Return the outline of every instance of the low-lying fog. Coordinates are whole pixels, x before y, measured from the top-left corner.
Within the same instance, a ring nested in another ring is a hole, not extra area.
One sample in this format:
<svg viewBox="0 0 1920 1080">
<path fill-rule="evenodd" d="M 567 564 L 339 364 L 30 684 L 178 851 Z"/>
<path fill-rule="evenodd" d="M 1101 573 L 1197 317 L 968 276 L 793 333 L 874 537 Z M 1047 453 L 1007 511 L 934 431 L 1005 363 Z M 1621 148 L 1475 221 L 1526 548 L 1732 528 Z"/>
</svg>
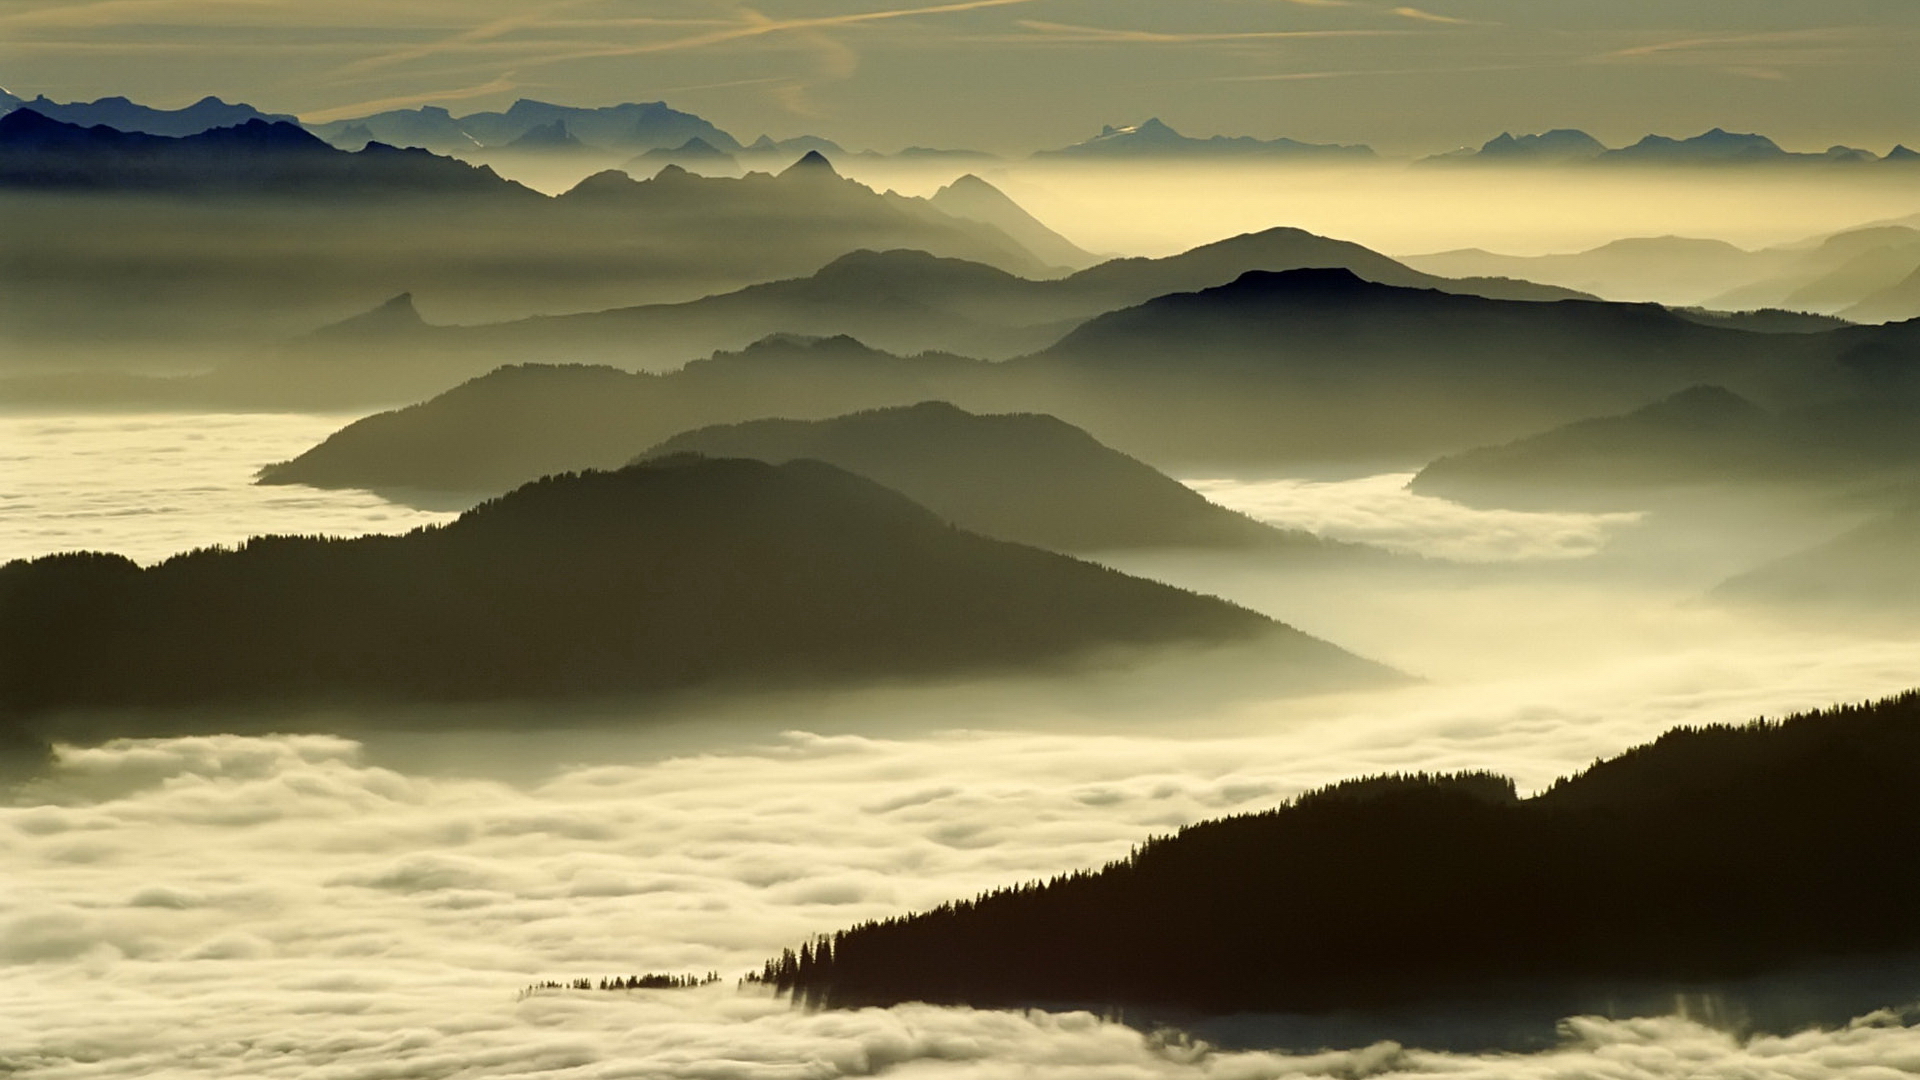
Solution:
<svg viewBox="0 0 1920 1080">
<path fill-rule="evenodd" d="M 1920 1066 L 1920 1026 L 1889 1011 L 1838 1029 L 1741 1038 L 1680 1017 L 1572 1020 L 1549 1052 L 1471 1055 L 1378 1045 L 1324 1052 L 1218 1051 L 1079 1015 L 998 1013 L 923 1007 L 810 1014 L 734 985 L 735 977 L 809 935 L 1121 856 L 1143 837 L 1204 818 L 1270 806 L 1309 786 L 1383 770 L 1501 769 L 1528 790 L 1678 724 L 1729 721 L 1895 692 L 1914 683 L 1915 642 L 1771 627 L 1715 609 L 1652 574 L 1637 586 L 1577 572 L 1630 519 L 1573 515 L 1487 515 L 1398 493 L 1394 477 L 1347 482 L 1205 485 L 1212 496 L 1284 521 L 1478 563 L 1310 581 L 1275 575 L 1259 563 L 1138 555 L 1118 565 L 1212 589 L 1425 678 L 1419 685 L 1363 695 L 1281 701 L 1250 693 L 1143 694 L 1113 707 L 1032 686 L 904 690 L 761 702 L 648 726 L 569 732 L 564 715 L 525 716 L 518 735 L 198 737 L 71 748 L 1 812 L 0 1071 L 47 1078 L 182 1075 L 362 1077 L 1005 1077 L 1841 1077 L 1899 1076 Z M 170 417 L 8 421 L 9 494 L 6 556 L 88 544 L 142 557 L 268 529 L 343 532 L 401 529 L 432 518 L 360 495 L 246 487 L 252 469 L 338 423 L 326 417 Z M 534 980 L 715 970 L 722 983 L 690 991 L 518 993 Z"/>
</svg>

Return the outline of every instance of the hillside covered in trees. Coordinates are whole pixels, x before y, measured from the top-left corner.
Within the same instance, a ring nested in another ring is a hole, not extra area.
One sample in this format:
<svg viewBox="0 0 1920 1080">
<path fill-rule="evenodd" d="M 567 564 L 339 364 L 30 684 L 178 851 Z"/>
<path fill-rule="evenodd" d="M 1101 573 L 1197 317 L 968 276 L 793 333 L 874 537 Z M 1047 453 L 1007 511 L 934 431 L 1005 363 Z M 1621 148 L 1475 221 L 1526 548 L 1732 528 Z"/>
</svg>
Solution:
<svg viewBox="0 0 1920 1080">
<path fill-rule="evenodd" d="M 938 400 L 908 406 L 870 410 L 819 421 L 771 419 L 708 427 L 680 434 L 651 449 L 643 459 L 690 452 L 716 457 L 747 457 L 775 463 L 804 458 L 827 462 L 895 489 L 963 528 L 998 538 L 1057 550 L 1084 551 L 1162 547 L 1266 548 L 1303 559 L 1386 558 L 1375 549 L 1327 541 L 1301 531 L 1276 529 L 1214 503 L 1143 462 L 1105 446 L 1084 431 L 1053 416 L 1030 413 L 980 415 Z"/>
<path fill-rule="evenodd" d="M 1006 889 L 906 917 L 854 927 L 768 963 L 758 977 L 821 1005 L 846 1006 L 921 1001 L 990 1007 L 1044 1004 L 1157 1007 L 1209 1014 L 1384 1008 L 1488 993 L 1532 997 L 1577 989 L 1683 984 L 1750 977 L 1821 959 L 1910 956 L 1920 947 L 1920 690 L 1882 701 L 1738 726 L 1678 729 L 1523 800 L 1509 780 L 1488 773 L 1375 777 L 1311 792 L 1276 810 L 1201 823 L 1151 841 L 1103 869 Z"/>
<path fill-rule="evenodd" d="M 895 492 L 821 462 L 767 463 L 683 457 L 607 472 L 550 476 L 469 511 L 452 523 L 399 536 L 255 538 L 238 549 L 200 549 L 145 568 L 115 554 L 71 553 L 0 566 L 1 716 L 248 706 L 289 710 L 384 701 L 461 703 L 926 678 L 1048 669 L 1110 649 L 1250 643 L 1303 686 L 1390 678 L 1391 672 L 1241 607 L 1054 554 L 961 531 Z"/>
</svg>

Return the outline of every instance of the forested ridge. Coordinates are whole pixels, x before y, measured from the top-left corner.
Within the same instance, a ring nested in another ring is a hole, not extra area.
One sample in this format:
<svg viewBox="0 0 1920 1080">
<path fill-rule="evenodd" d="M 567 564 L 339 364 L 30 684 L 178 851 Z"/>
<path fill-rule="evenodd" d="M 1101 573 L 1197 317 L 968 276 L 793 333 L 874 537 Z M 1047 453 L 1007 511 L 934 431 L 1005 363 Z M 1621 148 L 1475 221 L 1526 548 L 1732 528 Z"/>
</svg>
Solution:
<svg viewBox="0 0 1920 1080">
<path fill-rule="evenodd" d="M 1879 701 L 1746 724 L 1679 729 L 1522 799 L 1508 779 L 1485 773 L 1372 777 L 1308 793 L 1277 809 L 1205 822 L 1147 842 L 1122 861 L 835 933 L 769 962 L 756 977 L 820 1005 L 851 1006 L 915 1000 L 983 1006 L 1047 1004 L 1163 1006 L 1212 1013 L 1384 1007 L 1488 989 L 1733 979 L 1827 958 L 1898 955 L 1920 946 L 1920 690 Z"/>
</svg>

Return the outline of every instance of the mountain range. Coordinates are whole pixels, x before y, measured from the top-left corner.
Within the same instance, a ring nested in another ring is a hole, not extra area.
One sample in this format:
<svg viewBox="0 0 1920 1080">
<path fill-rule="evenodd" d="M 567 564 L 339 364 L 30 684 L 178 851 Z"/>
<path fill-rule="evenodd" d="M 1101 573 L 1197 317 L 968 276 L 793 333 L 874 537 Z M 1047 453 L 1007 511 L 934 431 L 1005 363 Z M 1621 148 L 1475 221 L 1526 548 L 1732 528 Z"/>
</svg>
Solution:
<svg viewBox="0 0 1920 1080">
<path fill-rule="evenodd" d="M 48 118 L 84 127 L 105 126 L 125 132 L 177 137 L 197 134 L 215 128 L 238 126 L 256 120 L 268 123 L 299 124 L 298 118 L 292 115 L 266 113 L 244 103 L 228 103 L 215 96 L 207 96 L 188 106 L 175 110 L 159 109 L 139 104 L 121 96 L 103 97 L 91 102 L 56 103 L 42 94 L 25 100 L 0 89 L 0 116 L 22 109 L 28 109 Z"/>
<path fill-rule="evenodd" d="M 719 458 L 749 458 L 777 463 L 800 459 L 822 460 L 896 490 L 964 529 L 996 538 L 1065 552 L 1094 552 L 1141 548 L 1215 548 L 1264 551 L 1299 562 L 1351 560 L 1379 555 L 1374 549 L 1326 541 L 1305 532 L 1276 529 L 1215 504 L 1149 466 L 1102 445 L 1085 432 L 1054 417 L 1038 414 L 976 415 L 944 402 L 931 401 L 819 420 L 763 419 L 696 429 L 667 439 L 642 455 L 640 461 L 690 453 Z"/>
<path fill-rule="evenodd" d="M 1883 158 L 1863 149 L 1836 145 L 1821 153 L 1789 152 L 1765 136 L 1714 128 L 1699 135 L 1681 139 L 1651 134 L 1628 146 L 1611 149 L 1587 133 L 1576 129 L 1557 129 L 1538 134 L 1514 135 L 1505 131 L 1476 149 L 1463 149 L 1421 160 L 1421 164 L 1578 164 L 1664 166 L 1681 165 L 1880 164 L 1906 166 L 1920 160 L 1920 155 L 1897 144 Z"/>
<path fill-rule="evenodd" d="M 1393 679 L 1389 671 L 1237 606 L 1058 555 L 957 530 L 900 494 L 818 461 L 764 462 L 679 456 L 618 470 L 549 476 L 468 511 L 453 523 L 396 536 L 255 538 L 236 548 L 193 551 L 144 568 L 114 554 L 70 553 L 0 566 L 0 650 L 12 660 L 0 674 L 0 714 L 11 728 L 43 736 L 182 730 L 226 711 L 279 718 L 342 706 L 568 700 L 1069 670 L 1168 647 L 1246 646 L 1306 689 Z"/>
<path fill-rule="evenodd" d="M 778 176 L 708 179 L 670 167 L 645 182 L 615 171 L 598 174 L 553 199 L 457 160 L 373 143 L 355 154 L 332 148 L 295 126 L 258 121 L 177 139 L 73 126 L 20 109 L 0 118 L 0 192 L 11 227 L 0 310 L 18 343 L 9 364 L 46 353 L 132 370 L 207 369 L 227 354 L 259 349 L 384 297 L 413 291 L 456 320 L 488 320 L 694 298 L 812 271 L 854 248 L 912 248 L 1039 277 L 1062 272 L 989 222 L 975 198 L 956 216 L 924 200 L 879 192 L 838 176 L 821 156 L 809 155 Z M 1044 228 L 1008 213 L 1000 216 L 1036 239 Z M 100 250 L 140 253 L 102 266 Z M 1066 254 L 1072 247 L 1055 237 L 1048 254 Z"/>
<path fill-rule="evenodd" d="M 1154 1017 L 1390 1010 L 1462 1000 L 1481 1010 L 1522 1010 L 1545 1026 L 1566 1015 L 1605 1014 L 1628 1003 L 1838 960 L 1910 963 L 1920 932 L 1909 912 L 1920 902 L 1920 799 L 1920 692 L 1887 700 L 1735 726 L 1678 729 L 1522 799 L 1509 779 L 1486 773 L 1369 777 L 1310 792 L 1277 809 L 1188 825 L 1100 868 L 1008 887 L 918 913 L 845 929 L 768 962 L 757 978 L 816 1006 L 858 1007 L 913 1001 L 987 1008 L 1122 1008 Z"/>
<path fill-rule="evenodd" d="M 1201 139 L 1182 135 L 1155 117 L 1128 127 L 1105 126 L 1098 135 L 1066 147 L 1038 152 L 1036 158 L 1107 160 L 1259 159 L 1370 160 L 1375 157 L 1373 150 L 1367 146 L 1306 143 L 1286 138 L 1263 140 L 1248 136 L 1213 136 Z"/>
<path fill-rule="evenodd" d="M 1404 258 L 1408 265 L 1440 275 L 1504 275 L 1577 289 L 1617 300 L 1693 304 L 1721 310 L 1784 309 L 1825 313 L 1861 322 L 1884 322 L 1920 317 L 1920 305 L 1904 282 L 1920 270 L 1920 220 L 1909 219 L 1852 229 L 1791 244 L 1750 251 L 1719 240 L 1678 237 L 1629 238 L 1579 253 L 1538 256 L 1505 256 L 1474 248 Z"/>
<path fill-rule="evenodd" d="M 1042 352 L 992 364 L 939 352 L 897 357 L 843 337 L 820 340 L 777 338 L 653 376 L 602 368 L 535 365 L 506 368 L 408 408 L 358 420 L 266 476 L 273 481 L 381 489 L 480 490 L 555 470 L 617 463 L 646 445 L 690 428 L 776 415 L 806 420 L 938 398 L 976 412 L 1047 412 L 1162 470 L 1267 470 L 1337 462 L 1403 463 L 1531 434 L 1561 423 L 1635 406 L 1702 381 L 1722 384 L 1771 408 L 1792 401 L 1838 400 L 1908 378 L 1920 346 L 1908 327 L 1852 328 L 1813 334 L 1771 334 L 1706 326 L 1657 307 L 1581 301 L 1502 301 L 1366 282 L 1347 270 L 1248 271 L 1227 285 L 1164 296 L 1093 318 Z"/>
</svg>

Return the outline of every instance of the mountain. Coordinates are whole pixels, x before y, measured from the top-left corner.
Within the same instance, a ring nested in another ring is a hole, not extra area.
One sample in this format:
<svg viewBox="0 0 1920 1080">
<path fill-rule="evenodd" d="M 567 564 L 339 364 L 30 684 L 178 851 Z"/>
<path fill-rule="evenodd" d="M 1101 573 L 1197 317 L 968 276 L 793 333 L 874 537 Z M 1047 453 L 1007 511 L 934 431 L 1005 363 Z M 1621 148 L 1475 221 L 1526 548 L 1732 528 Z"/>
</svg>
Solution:
<svg viewBox="0 0 1920 1080">
<path fill-rule="evenodd" d="M 585 144 L 571 134 L 563 120 L 557 120 L 542 124 L 535 125 L 502 146 L 506 149 L 525 150 L 576 150 L 584 148 Z"/>
<path fill-rule="evenodd" d="M 1785 160 L 1791 156 L 1770 139 L 1760 135 L 1732 133 L 1715 128 L 1685 140 L 1650 134 L 1630 146 L 1605 152 L 1597 159 L 1605 163 L 1660 164 L 1747 163 Z"/>
<path fill-rule="evenodd" d="M 338 150 L 294 124 L 253 119 L 234 127 L 218 128 L 175 138 L 98 126 L 84 128 L 49 118 L 24 107 L 0 117 L 0 191 L 31 191 L 301 199 L 306 201 L 366 198 L 419 199 L 471 196 L 494 198 L 536 198 L 535 194 L 486 170 L 417 150 L 401 150 L 375 143 L 354 154 Z"/>
<path fill-rule="evenodd" d="M 1099 135 L 1067 147 L 1036 153 L 1035 158 L 1070 158 L 1128 160 L 1211 158 L 1372 160 L 1374 152 L 1367 146 L 1305 143 L 1286 138 L 1262 140 L 1247 136 L 1213 136 L 1203 139 L 1184 136 L 1154 117 L 1137 125 L 1121 128 L 1106 126 Z"/>
<path fill-rule="evenodd" d="M 1101 261 L 1044 225 L 998 189 L 969 172 L 938 189 L 928 201 L 935 208 L 956 217 L 988 224 L 1011 236 L 1042 260 L 1054 265 L 1079 269 Z"/>
<path fill-rule="evenodd" d="M 1347 270 L 1245 273 L 1230 285 L 1162 297 L 1090 320 L 1039 354 L 1007 363 L 1033 386 L 1049 387 L 1050 411 L 1084 427 L 1109 444 L 1166 468 L 1220 468 L 1253 462 L 1408 461 L 1511 438 L 1576 418 L 1626 408 L 1699 382 L 1719 383 L 1768 404 L 1800 394 L 1839 395 L 1859 377 L 1839 359 L 1875 339 L 1844 330 L 1821 334 L 1760 334 L 1704 326 L 1658 307 L 1575 300 L 1541 303 L 1505 301 L 1369 283 Z M 1889 335 L 1886 346 L 1905 357 L 1916 342 Z"/>
<path fill-rule="evenodd" d="M 1920 619 L 1920 576 L 1914 573 L 1915 552 L 1920 551 L 1920 509 L 1912 506 L 1883 514 L 1831 540 L 1741 573 L 1712 590 L 1714 599 L 1767 606 L 1795 613 L 1817 612 L 1838 616 L 1851 625 L 1863 619 L 1889 618 L 1910 624 Z"/>
<path fill-rule="evenodd" d="M 820 462 L 768 463 L 683 457 L 619 470 L 547 477 L 467 512 L 453 523 L 392 537 L 259 537 L 235 549 L 201 549 L 144 569 L 119 556 L 82 552 L 0 567 L 0 646 L 13 661 L 0 676 L 0 714 L 16 721 L 65 713 L 130 714 L 116 730 L 191 721 L 209 710 L 300 712 L 361 703 L 523 702 L 1059 670 L 1170 646 L 1246 645 L 1297 676 L 1299 687 L 1387 680 L 1390 672 L 1243 608 L 1054 554 L 961 532 L 895 492 Z"/>
<path fill-rule="evenodd" d="M 1343 270 L 1244 274 L 1229 285 L 1163 297 L 1096 317 L 1041 352 L 993 364 L 940 353 L 896 357 L 843 337 L 811 342 L 780 337 L 658 375 L 542 364 L 503 369 L 412 407 L 359 420 L 266 476 L 269 482 L 458 492 L 493 491 L 550 470 L 616 465 L 646 446 L 694 427 L 777 416 L 808 420 L 938 398 L 975 412 L 1045 412 L 1086 430 L 1103 443 L 1164 470 L 1249 470 L 1261 472 L 1334 463 L 1397 467 L 1642 404 L 1703 381 L 1724 385 L 1766 407 L 1870 393 L 1893 408 L 1915 394 L 1920 324 L 1799 334 L 1758 333 L 1706 326 L 1657 307 L 1570 301 L 1551 303 L 1500 301 L 1368 283 Z M 931 281 L 965 281 L 983 305 L 1025 291 L 1021 280 L 923 259 Z M 839 268 L 880 290 L 909 262 L 876 255 Z M 797 290 L 782 293 L 798 312 L 810 302 Z M 1153 269 L 1130 267 L 1115 286 Z"/>
<path fill-rule="evenodd" d="M 773 333 L 853 337 L 886 351 L 908 354 L 932 350 L 999 359 L 1043 349 L 1087 318 L 1170 291 L 1224 284 L 1250 268 L 1284 269 L 1324 262 L 1350 266 L 1369 278 L 1455 290 L 1544 298 L 1573 294 L 1511 282 L 1446 280 L 1419 274 L 1365 248 L 1289 228 L 1225 240 L 1170 258 L 1115 260 L 1060 279 L 1029 280 L 983 264 L 907 250 L 851 252 L 804 277 L 770 282 L 679 304 L 658 304 L 471 326 L 401 327 L 397 339 L 380 345 L 364 339 L 336 348 L 328 338 L 310 336 L 269 354 L 225 365 L 210 377 L 192 384 L 210 403 L 329 409 L 412 400 L 505 363 L 596 362 L 643 370 L 667 370 L 694 356 L 741 348 Z M 144 387 L 172 402 L 190 387 L 176 380 Z M 111 393 L 112 401 L 138 400 L 141 384 Z M 40 379 L 35 399 L 59 392 Z M 671 206 L 655 204 L 650 213 L 671 214 Z M 107 392 L 90 382 L 87 393 Z"/>
<path fill-rule="evenodd" d="M 733 155 L 719 149 L 696 136 L 675 148 L 657 148 L 646 151 L 623 164 L 620 168 L 632 175 L 654 175 L 661 167 L 670 164 L 699 175 L 737 175 L 740 171 L 739 163 Z"/>
<path fill-rule="evenodd" d="M 591 147 L 635 152 L 646 149 L 678 146 L 695 137 L 728 152 L 739 149 L 741 145 L 728 134 L 698 116 L 672 109 L 663 102 L 632 103 L 596 108 L 563 106 L 521 98 L 504 112 L 484 112 L 455 117 L 442 107 L 426 106 L 308 125 L 311 131 L 330 141 L 352 127 L 365 127 L 377 140 L 403 146 L 417 146 L 441 152 L 464 153 L 475 148 L 505 146 L 539 128 L 560 124 L 578 141 Z"/>
<path fill-rule="evenodd" d="M 0 113 L 8 113 L 18 109 L 29 109 L 43 117 L 82 127 L 104 126 L 121 131 L 175 137 L 191 135 L 218 128 L 239 126 L 251 122 L 298 124 L 297 118 L 290 115 L 265 113 L 245 103 L 229 104 L 214 96 L 207 96 L 189 106 L 174 110 L 158 109 L 135 103 L 124 97 L 104 97 L 91 102 L 56 103 L 41 94 L 28 101 L 7 93 L 0 97 Z"/>
<path fill-rule="evenodd" d="M 1920 318 L 1920 263 L 1916 263 L 1914 271 L 1897 283 L 1870 295 L 1842 311 L 1841 316 L 1856 322 L 1880 323 L 1910 320 Z"/>
<path fill-rule="evenodd" d="M 1053 417 L 1039 414 L 975 415 L 944 402 L 932 401 L 817 420 L 768 419 L 707 427 L 677 435 L 646 451 L 643 460 L 690 453 L 723 458 L 743 457 L 778 463 L 798 459 L 822 460 L 900 492 L 963 529 L 1000 539 L 1061 551 L 1188 547 L 1267 548 L 1309 558 L 1364 554 L 1367 549 L 1324 542 L 1308 533 L 1280 531 L 1217 505 L 1139 461 L 1104 446 L 1083 431 Z"/>
<path fill-rule="evenodd" d="M 1557 285 L 1618 301 L 1678 304 L 1703 304 L 1727 291 L 1730 283 L 1747 281 L 1788 266 L 1795 257 L 1786 253 L 1756 253 L 1719 240 L 1669 236 L 1620 239 L 1580 253 L 1514 257 L 1471 248 L 1403 258 L 1404 264 L 1422 271 L 1445 276 L 1493 275 Z"/>
<path fill-rule="evenodd" d="M 19 109 L 0 119 L 0 196 L 10 226 L 0 312 L 18 344 L 5 363 L 23 366 L 41 357 L 147 373 L 205 370 L 238 354 L 258 357 L 272 343 L 401 292 L 412 292 L 447 322 L 478 322 L 686 300 L 812 272 L 850 250 L 912 248 L 1038 276 L 1062 272 L 992 225 L 947 214 L 924 200 L 879 193 L 811 162 L 776 177 L 702 178 L 673 167 L 647 182 L 607 171 L 552 199 L 458 160 L 374 143 L 358 153 L 341 152 L 295 126 L 255 123 L 178 139 L 73 127 Z M 382 366 L 360 356 L 372 401 L 393 401 L 385 370 L 405 384 L 411 359 L 401 354 Z M 457 368 L 453 380 L 484 371 L 498 360 Z M 736 347 L 753 339 L 736 335 L 719 344 Z M 412 383 L 408 397 L 431 390 Z"/>
<path fill-rule="evenodd" d="M 1525 134 L 1517 137 L 1505 132 L 1486 143 L 1471 157 L 1476 160 L 1504 163 L 1521 162 L 1536 163 L 1543 162 L 1560 163 L 1593 159 L 1606 152 L 1607 148 L 1596 139 L 1582 131 L 1571 129 L 1554 129 L 1541 134 Z"/>
<path fill-rule="evenodd" d="M 695 213 L 726 218 L 725 227 L 743 239 L 778 236 L 781 261 L 786 262 L 806 252 L 809 269 L 854 248 L 912 248 L 934 254 L 986 263 L 1010 272 L 1044 276 L 1056 270 L 997 228 L 942 212 L 926 200 L 879 192 L 839 175 L 819 151 L 810 151 L 778 175 L 754 173 L 739 178 L 698 176 L 670 164 L 649 180 L 639 180 L 612 170 L 589 177 L 556 199 L 557 205 L 655 215 L 679 233 L 689 230 L 675 218 Z M 758 242 L 750 246 L 770 270 L 773 246 Z M 749 249 L 739 251 L 740 258 L 751 258 Z"/>
<path fill-rule="evenodd" d="M 1537 256 L 1511 256 L 1470 249 L 1407 257 L 1401 261 L 1424 272 L 1458 277 L 1475 274 L 1509 276 L 1577 289 L 1615 300 L 1701 306 L 1724 311 L 1779 309 L 1837 314 L 1877 292 L 1892 287 L 1920 263 L 1920 231 L 1905 223 L 1886 223 L 1758 250 L 1743 249 L 1719 240 L 1680 237 L 1630 238 L 1578 253 Z"/>
<path fill-rule="evenodd" d="M 814 1005 L 853 1007 L 914 1001 L 977 1007 L 1127 1008 L 1177 1016 L 1391 1010 L 1459 1001 L 1556 1018 L 1612 1010 L 1616 1001 L 1653 998 L 1834 960 L 1906 960 L 1920 947 L 1920 808 L 1920 692 L 1878 702 L 1734 726 L 1681 728 L 1522 799 L 1509 779 L 1486 773 L 1370 777 L 1310 792 L 1277 809 L 1188 825 L 1100 869 L 1069 873 L 841 931 L 768 963 L 758 977 Z"/>
<path fill-rule="evenodd" d="M 1482 447 L 1442 457 L 1420 470 L 1409 486 L 1416 492 L 1481 507 L 1569 510 L 1633 510 L 1701 498 L 1708 491 L 1803 489 L 1860 506 L 1898 497 L 1920 471 L 1920 430 L 1911 421 L 1920 396 L 1887 386 L 1868 395 L 1767 410 L 1719 386 L 1696 386 L 1626 414 L 1581 420 L 1499 446 Z"/>
<path fill-rule="evenodd" d="M 992 368 L 985 362 L 938 354 L 899 357 L 872 350 L 849 338 L 809 339 L 776 336 L 736 353 L 721 353 L 662 375 L 578 365 L 525 365 L 502 368 L 462 384 L 423 403 L 358 419 L 293 459 L 262 470 L 261 483 L 370 488 L 403 493 L 412 491 L 493 493 L 541 475 L 575 469 L 618 467 L 649 446 L 692 428 L 775 416 L 824 418 L 858 410 L 938 399 L 966 399 Z"/>
</svg>

